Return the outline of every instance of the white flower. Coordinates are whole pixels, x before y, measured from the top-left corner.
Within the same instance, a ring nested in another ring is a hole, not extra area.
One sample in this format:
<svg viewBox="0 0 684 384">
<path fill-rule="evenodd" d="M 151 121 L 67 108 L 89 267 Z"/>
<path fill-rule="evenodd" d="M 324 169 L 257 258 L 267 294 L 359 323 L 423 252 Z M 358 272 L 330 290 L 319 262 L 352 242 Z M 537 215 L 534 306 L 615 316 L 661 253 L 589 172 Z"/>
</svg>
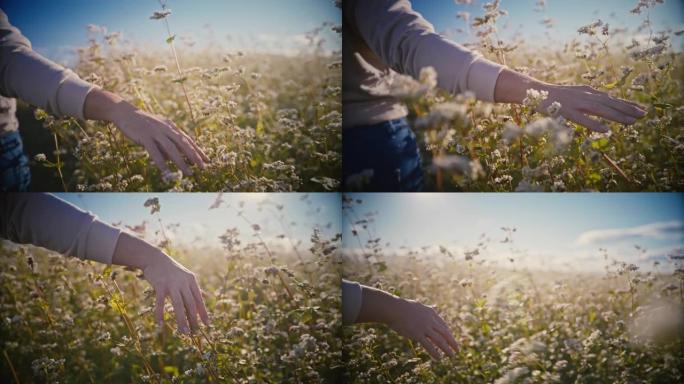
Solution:
<svg viewBox="0 0 684 384">
<path fill-rule="evenodd" d="M 532 89 L 528 89 L 526 92 L 526 97 L 523 101 L 523 105 L 535 108 L 544 100 L 548 97 L 548 91 Z"/>
<path fill-rule="evenodd" d="M 422 128 L 435 126 L 444 122 L 450 122 L 457 118 L 464 118 L 466 114 L 467 108 L 465 105 L 452 102 L 435 104 L 431 109 L 428 115 L 419 117 L 416 121 L 415 125 L 419 128 Z"/>
<path fill-rule="evenodd" d="M 520 378 L 525 375 L 529 373 L 529 369 L 526 367 L 517 367 L 508 371 L 501 377 L 494 382 L 494 384 L 505 384 L 514 383 Z"/>
<path fill-rule="evenodd" d="M 437 74 L 433 67 L 425 67 L 421 69 L 418 82 L 410 76 L 399 74 L 393 71 L 381 71 L 366 62 L 360 54 L 356 53 L 355 56 L 362 68 L 370 75 L 371 84 L 360 85 L 362 89 L 375 96 L 391 96 L 403 99 L 412 99 L 422 97 L 434 88 L 437 84 Z"/>
<path fill-rule="evenodd" d="M 453 171 L 466 176 L 476 181 L 479 177 L 484 176 L 484 171 L 478 159 L 471 160 L 463 156 L 451 155 L 447 155 L 445 156 L 440 156 L 433 158 L 432 165 L 436 168 L 449 171 Z"/>
<path fill-rule="evenodd" d="M 171 172 L 173 171 L 167 171 L 163 173 L 162 178 L 165 183 L 174 183 L 181 180 L 183 175 L 181 171 Z"/>
<path fill-rule="evenodd" d="M 555 100 L 552 104 L 547 107 L 547 111 L 550 116 L 555 117 L 562 107 L 560 103 L 556 101 Z"/>
<path fill-rule="evenodd" d="M 545 118 L 538 119 L 526 125 L 524 129 L 525 133 L 531 136 L 535 137 L 539 137 L 543 135 L 546 131 L 550 130 L 554 130 L 558 127 L 558 123 L 552 118 L 544 117 Z"/>
<path fill-rule="evenodd" d="M 502 135 L 503 141 L 507 144 L 511 143 L 521 135 L 523 131 L 519 126 L 514 123 L 509 121 L 504 126 Z"/>
<path fill-rule="evenodd" d="M 47 160 L 46 155 L 42 153 L 41 153 L 34 155 L 34 160 L 38 162 L 43 162 Z"/>
</svg>

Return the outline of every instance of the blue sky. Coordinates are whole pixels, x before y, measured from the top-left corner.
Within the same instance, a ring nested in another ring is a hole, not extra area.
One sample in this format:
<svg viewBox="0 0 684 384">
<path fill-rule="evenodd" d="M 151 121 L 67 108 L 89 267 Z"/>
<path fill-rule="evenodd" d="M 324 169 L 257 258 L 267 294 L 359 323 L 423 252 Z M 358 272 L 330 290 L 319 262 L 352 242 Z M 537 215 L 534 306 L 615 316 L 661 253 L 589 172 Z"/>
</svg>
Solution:
<svg viewBox="0 0 684 384">
<path fill-rule="evenodd" d="M 234 49 L 253 50 L 283 50 L 297 43 L 303 34 L 319 26 L 325 21 L 341 23 L 341 11 L 333 5 L 333 0 L 263 0 L 255 1 L 233 0 L 168 0 L 168 6 L 172 11 L 169 21 L 173 33 L 183 36 L 190 36 L 199 46 L 212 39 Z M 73 47 L 87 44 L 86 25 L 91 24 L 106 26 L 109 31 L 121 31 L 127 39 L 140 44 L 151 44 L 165 49 L 166 31 L 162 21 L 148 19 L 153 12 L 162 9 L 156 0 L 65 0 L 61 1 L 47 0 L 1 0 L 2 9 L 7 13 L 11 23 L 18 27 L 31 41 L 37 51 L 53 59 L 62 58 Z M 329 40 L 328 49 L 339 49 L 341 42 L 334 33 L 326 33 L 325 37 Z"/>
<path fill-rule="evenodd" d="M 521 30 L 527 41 L 546 42 L 545 33 L 547 29 L 539 22 L 548 17 L 554 19 L 556 26 L 551 31 L 554 40 L 564 42 L 579 36 L 576 29 L 599 18 L 607 22 L 613 27 L 628 27 L 632 34 L 645 17 L 645 13 L 641 15 L 634 15 L 629 12 L 639 2 L 635 0 L 547 0 L 545 10 L 541 12 L 533 11 L 537 0 L 501 0 L 501 8 L 509 11 L 509 16 L 500 18 L 498 26 L 503 39 L 510 39 L 515 31 Z M 470 12 L 472 18 L 483 14 L 482 4 L 489 1 L 476 0 L 470 5 L 458 5 L 452 0 L 412 0 L 413 7 L 435 26 L 438 31 L 466 27 L 464 21 L 456 18 L 456 13 L 460 11 Z M 655 32 L 670 27 L 675 31 L 684 29 L 684 0 L 665 0 L 664 4 L 657 5 L 651 12 L 651 19 Z M 674 39 L 673 47 L 680 49 L 684 48 L 684 35 Z M 465 35 L 456 33 L 455 38 L 469 40 Z"/>
<path fill-rule="evenodd" d="M 613 257 L 650 267 L 652 260 L 647 258 L 660 256 L 684 245 L 684 195 L 660 193 L 656 194 L 596 194 L 497 194 L 349 194 L 364 200 L 357 213 L 378 211 L 374 232 L 395 249 L 403 246 L 412 247 L 445 245 L 457 250 L 476 247 L 481 233 L 486 233 L 493 241 L 490 250 L 494 258 L 507 254 L 510 245 L 498 243 L 506 237 L 500 227 L 515 227 L 514 248 L 529 251 L 529 262 L 535 265 L 562 266 L 568 262 L 581 269 L 592 269 L 601 266 L 597 251 L 599 247 L 608 249 Z M 345 219 L 343 227 L 345 242 L 351 238 L 349 222 Z M 641 245 L 649 250 L 646 256 L 641 258 L 633 245 Z M 355 248 L 356 242 L 345 243 Z"/>
<path fill-rule="evenodd" d="M 152 217 L 149 212 L 143 205 L 148 198 L 155 196 L 159 198 L 161 209 L 159 214 L 164 224 L 181 223 L 181 227 L 174 236 L 174 241 L 186 245 L 192 243 L 198 245 L 221 246 L 218 238 L 226 229 L 237 227 L 243 237 L 243 243 L 253 241 L 252 230 L 232 209 L 227 208 L 228 203 L 236 208 L 240 201 L 244 201 L 244 214 L 252 222 L 261 225 L 263 235 L 268 241 L 279 242 L 274 238 L 284 232 L 274 213 L 274 204 L 262 204 L 266 201 L 284 205 L 283 213 L 284 221 L 292 238 L 301 240 L 304 245 L 308 244 L 314 227 L 319 226 L 324 233 L 330 236 L 340 232 L 340 197 L 336 194 L 314 193 L 310 194 L 290 193 L 231 193 L 221 195 L 224 202 L 218 209 L 208 209 L 216 200 L 218 194 L 210 193 L 60 193 L 56 195 L 85 210 L 91 211 L 104 221 L 110 223 L 122 222 L 132 226 L 148 220 L 148 228 L 156 231 L 159 226 L 156 217 Z M 307 200 L 302 200 L 306 194 Z"/>
</svg>

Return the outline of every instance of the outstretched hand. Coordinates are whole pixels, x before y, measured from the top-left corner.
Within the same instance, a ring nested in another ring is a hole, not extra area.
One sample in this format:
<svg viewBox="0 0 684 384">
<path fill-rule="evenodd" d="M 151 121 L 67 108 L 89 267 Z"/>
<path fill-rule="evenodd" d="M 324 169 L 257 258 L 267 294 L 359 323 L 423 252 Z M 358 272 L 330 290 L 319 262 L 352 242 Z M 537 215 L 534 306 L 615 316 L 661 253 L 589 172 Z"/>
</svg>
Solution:
<svg viewBox="0 0 684 384">
<path fill-rule="evenodd" d="M 163 326 L 164 316 L 164 306 L 166 297 L 170 297 L 179 331 L 187 334 L 190 330 L 189 326 L 194 330 L 199 329 L 198 316 L 205 325 L 209 325 L 209 318 L 196 276 L 190 271 L 170 257 L 165 256 L 147 266 L 143 271 L 144 278 L 152 285 L 156 293 L 155 316 L 158 323 Z"/>
<path fill-rule="evenodd" d="M 388 321 L 387 325 L 401 335 L 409 339 L 420 343 L 423 347 L 433 359 L 438 360 L 443 357 L 439 350 L 445 355 L 453 357 L 458 350 L 458 345 L 449 327 L 446 323 L 439 315 L 435 309 L 413 300 L 400 299 L 396 305 L 396 315 L 392 319 Z"/>
<path fill-rule="evenodd" d="M 170 160 L 186 175 L 192 175 L 190 167 L 196 165 L 202 168 L 209 159 L 189 136 L 167 119 L 139 110 L 116 95 L 96 88 L 90 91 L 86 99 L 84 110 L 85 118 L 112 122 L 127 138 L 144 147 L 155 164 L 163 174 L 167 174 L 169 170 L 166 161 Z"/>
<path fill-rule="evenodd" d="M 182 333 L 189 333 L 191 329 L 195 330 L 199 328 L 198 316 L 205 325 L 209 325 L 209 318 L 197 279 L 195 274 L 156 247 L 139 238 L 123 232 L 119 237 L 111 263 L 141 269 L 144 277 L 152 286 L 156 293 L 155 316 L 160 326 L 164 323 L 164 306 L 166 298 L 170 298 L 174 309 L 178 330 Z"/>
<path fill-rule="evenodd" d="M 497 80 L 494 93 L 495 102 L 501 102 L 522 104 L 527 96 L 527 90 L 548 91 L 548 97 L 539 104 L 538 111 L 542 113 L 548 113 L 548 108 L 555 102 L 561 103 L 561 107 L 556 114 L 596 132 L 606 132 L 610 129 L 590 116 L 595 116 L 623 124 L 634 124 L 636 120 L 645 116 L 646 112 L 643 107 L 635 103 L 613 97 L 604 92 L 595 89 L 589 86 L 570 86 L 549 84 L 506 68 L 500 74 Z"/>
<path fill-rule="evenodd" d="M 588 86 L 571 86 L 549 85 L 543 88 L 549 92 L 548 98 L 540 104 L 540 112 L 545 113 L 553 101 L 562 104 L 558 114 L 571 121 L 586 127 L 593 131 L 604 133 L 610 130 L 605 125 L 589 116 L 594 116 L 603 118 L 626 125 L 630 125 L 646 115 L 646 111 L 637 104 L 626 100 L 615 98 L 606 93 Z"/>
<path fill-rule="evenodd" d="M 361 305 L 355 323 L 384 323 L 402 336 L 421 344 L 432 358 L 436 360 L 441 359 L 442 355 L 439 350 L 446 356 L 453 357 L 458 350 L 458 345 L 449 327 L 434 308 L 425 305 L 413 300 L 404 299 L 381 290 L 366 286 L 362 286 L 362 296 Z"/>
</svg>

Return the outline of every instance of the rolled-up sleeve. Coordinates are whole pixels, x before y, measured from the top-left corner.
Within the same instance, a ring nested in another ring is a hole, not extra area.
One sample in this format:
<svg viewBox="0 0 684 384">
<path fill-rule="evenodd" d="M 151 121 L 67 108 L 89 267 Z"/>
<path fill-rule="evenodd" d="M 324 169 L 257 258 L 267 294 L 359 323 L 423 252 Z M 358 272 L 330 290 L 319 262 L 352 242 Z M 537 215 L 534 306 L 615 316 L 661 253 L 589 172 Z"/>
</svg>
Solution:
<svg viewBox="0 0 684 384">
<path fill-rule="evenodd" d="M 362 300 L 362 287 L 359 283 L 346 280 L 343 279 L 341 292 L 342 298 L 342 320 L 344 325 L 347 325 L 355 323 L 361 308 Z"/>
<path fill-rule="evenodd" d="M 0 236 L 16 243 L 31 244 L 42 247 L 70 256 L 96 261 L 101 263 L 110 264 L 121 232 L 120 230 L 99 220 L 96 216 L 50 194 L 26 193 L 16 193 L 0 195 Z"/>
<path fill-rule="evenodd" d="M 32 50 L 29 40 L 16 28 L 10 24 L 6 14 L 0 9 L 0 94 L 6 97 L 18 98 L 43 109 L 52 114 L 59 116 L 68 116 L 84 119 L 84 111 L 85 99 L 94 86 L 78 77 L 75 73 L 43 57 Z"/>
<path fill-rule="evenodd" d="M 435 33 L 434 27 L 419 14 L 413 10 L 408 0 L 351 0 L 344 3 L 346 17 L 373 52 L 387 65 L 398 72 L 418 78 L 422 68 L 432 66 L 438 74 L 438 86 L 455 94 L 471 90 L 479 100 L 494 101 L 494 92 L 497 79 L 504 66 L 486 59 L 479 53 L 468 49 Z"/>
</svg>

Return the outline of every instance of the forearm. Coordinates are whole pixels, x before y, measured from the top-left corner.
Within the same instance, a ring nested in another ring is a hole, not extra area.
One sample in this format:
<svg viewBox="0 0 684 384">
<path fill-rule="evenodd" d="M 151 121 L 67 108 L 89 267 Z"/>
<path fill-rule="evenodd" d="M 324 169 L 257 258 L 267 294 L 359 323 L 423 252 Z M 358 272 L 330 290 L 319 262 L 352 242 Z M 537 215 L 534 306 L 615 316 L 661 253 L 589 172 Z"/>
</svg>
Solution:
<svg viewBox="0 0 684 384">
<path fill-rule="evenodd" d="M 168 259 L 169 257 L 158 248 L 143 240 L 127 233 L 122 233 L 119 238 L 112 258 L 112 264 L 120 265 L 139 269 L 143 270 L 152 264 Z"/>
<path fill-rule="evenodd" d="M 498 77 L 495 88 L 494 97 L 495 102 L 522 104 L 526 96 L 526 90 L 531 89 L 544 90 L 550 85 L 526 75 L 519 73 L 507 68 L 504 68 Z"/>
<path fill-rule="evenodd" d="M 400 306 L 405 300 L 398 297 L 387 292 L 366 286 L 362 286 L 362 299 L 361 308 L 355 323 L 379 323 L 388 324 L 392 321 L 397 318 L 396 314 Z"/>
<path fill-rule="evenodd" d="M 84 112 L 85 119 L 99 120 L 101 121 L 116 122 L 117 118 L 126 112 L 130 112 L 136 110 L 136 108 L 119 96 L 113 93 L 97 88 L 90 91 L 85 99 Z"/>
</svg>

